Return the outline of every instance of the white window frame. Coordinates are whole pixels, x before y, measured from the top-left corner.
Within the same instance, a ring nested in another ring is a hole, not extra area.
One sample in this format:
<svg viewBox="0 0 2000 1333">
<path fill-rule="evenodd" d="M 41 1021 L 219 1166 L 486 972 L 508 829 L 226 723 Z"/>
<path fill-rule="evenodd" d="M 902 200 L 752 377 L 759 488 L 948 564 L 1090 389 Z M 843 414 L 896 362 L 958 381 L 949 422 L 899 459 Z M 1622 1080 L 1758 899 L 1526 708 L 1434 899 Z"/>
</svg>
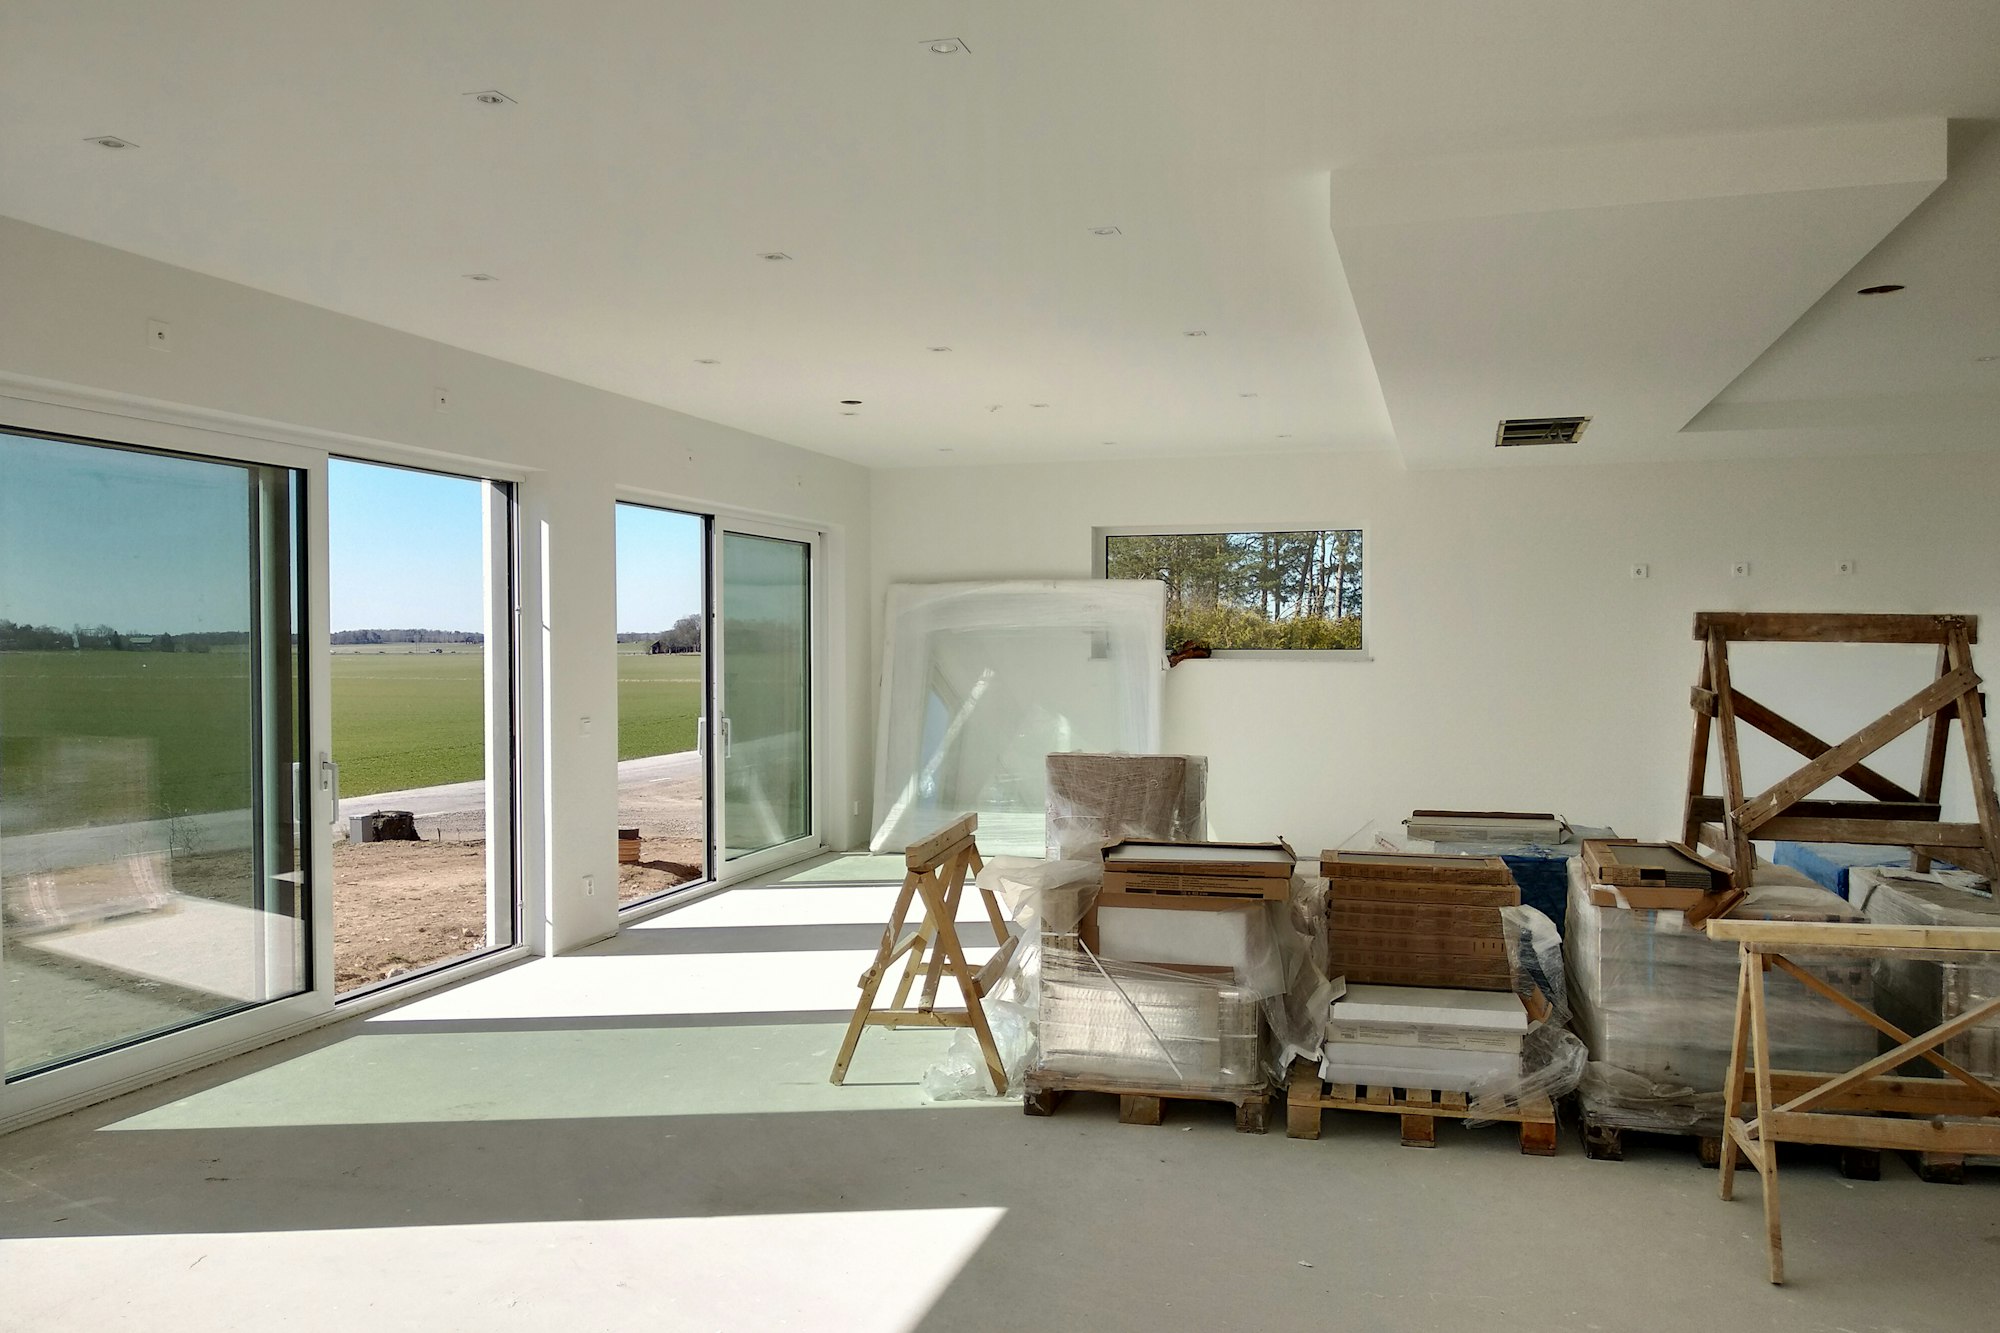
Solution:
<svg viewBox="0 0 2000 1333">
<path fill-rule="evenodd" d="M 517 512 L 523 473 L 366 440 L 0 373 L 0 425 L 233 463 L 267 464 L 300 470 L 306 477 L 305 591 L 306 613 L 301 644 L 307 655 L 307 728 L 311 749 L 300 761 L 314 768 L 330 737 L 331 701 L 328 674 L 327 459 L 332 455 L 441 470 L 473 465 L 483 477 L 513 483 Z M 323 834 L 307 842 L 312 888 L 309 917 L 313 958 L 312 989 L 141 1040 L 0 1085 L 0 1133 L 152 1084 L 310 1030 L 514 963 L 530 955 L 518 929 L 515 943 L 413 974 L 405 984 L 359 992 L 336 1005 L 331 957 L 333 923 L 331 839 Z M 308 779 L 300 785 L 309 798 L 308 825 L 325 830 L 337 811 L 326 783 Z M 515 901 L 522 930 L 544 889 L 522 873 L 524 858 L 515 855 Z M 517 750 L 526 720 L 516 720 L 514 818 L 520 820 L 520 792 L 530 788 L 527 757 Z M 530 662 L 516 654 L 516 708 L 529 697 Z M 512 585 L 519 600 L 522 582 L 518 553 Z M 4 1009 L 0 1009 L 0 1040 L 4 1040 Z"/>
</svg>

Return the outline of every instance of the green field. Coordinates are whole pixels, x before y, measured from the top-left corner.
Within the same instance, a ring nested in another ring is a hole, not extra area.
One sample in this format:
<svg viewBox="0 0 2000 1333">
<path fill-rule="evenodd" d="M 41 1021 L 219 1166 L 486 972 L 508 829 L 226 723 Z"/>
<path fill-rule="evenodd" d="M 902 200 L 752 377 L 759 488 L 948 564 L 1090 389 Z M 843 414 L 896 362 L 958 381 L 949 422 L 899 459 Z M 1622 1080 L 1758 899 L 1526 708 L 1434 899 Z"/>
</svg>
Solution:
<svg viewBox="0 0 2000 1333">
<path fill-rule="evenodd" d="M 0 788 L 57 793 L 45 815 L 61 822 L 110 822 L 241 808 L 248 802 L 251 766 L 249 657 L 240 650 L 203 653 L 75 652 L 11 652 L 0 654 Z"/>
<path fill-rule="evenodd" d="M 481 658 L 476 651 L 419 652 L 358 650 L 334 653 L 332 673 L 335 753 L 341 764 L 342 795 L 355 796 L 476 779 L 483 775 L 483 715 Z M 619 759 L 682 751 L 694 748 L 701 683 L 700 655 L 655 655 L 621 652 L 619 656 Z"/>
<path fill-rule="evenodd" d="M 0 654 L 0 786 L 47 786 L 48 740 L 78 737 L 130 738 L 106 753 L 129 777 L 114 793 L 93 780 L 76 797 L 108 806 L 66 812 L 108 821 L 241 808 L 247 799 L 251 773 L 248 658 L 241 653 L 29 652 Z M 436 653 L 394 645 L 387 651 L 340 649 L 332 655 L 333 750 L 341 765 L 341 793 L 347 797 L 477 779 L 484 774 L 482 656 L 476 647 Z M 702 657 L 619 652 L 619 758 L 685 751 L 695 746 L 702 673 Z"/>
</svg>

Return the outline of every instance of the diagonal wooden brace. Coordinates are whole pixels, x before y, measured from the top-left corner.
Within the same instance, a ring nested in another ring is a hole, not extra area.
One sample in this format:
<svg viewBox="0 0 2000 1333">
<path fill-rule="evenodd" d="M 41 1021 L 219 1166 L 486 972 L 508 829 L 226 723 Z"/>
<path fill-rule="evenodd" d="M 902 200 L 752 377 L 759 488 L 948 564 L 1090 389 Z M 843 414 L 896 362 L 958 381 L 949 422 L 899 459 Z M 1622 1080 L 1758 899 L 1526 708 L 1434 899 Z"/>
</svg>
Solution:
<svg viewBox="0 0 2000 1333">
<path fill-rule="evenodd" d="M 1757 796 L 1746 801 L 1736 813 L 1735 825 L 1745 832 L 1752 832 L 1920 723 L 1957 698 L 1975 690 L 1981 679 L 1969 666 L 1960 666 Z"/>
</svg>

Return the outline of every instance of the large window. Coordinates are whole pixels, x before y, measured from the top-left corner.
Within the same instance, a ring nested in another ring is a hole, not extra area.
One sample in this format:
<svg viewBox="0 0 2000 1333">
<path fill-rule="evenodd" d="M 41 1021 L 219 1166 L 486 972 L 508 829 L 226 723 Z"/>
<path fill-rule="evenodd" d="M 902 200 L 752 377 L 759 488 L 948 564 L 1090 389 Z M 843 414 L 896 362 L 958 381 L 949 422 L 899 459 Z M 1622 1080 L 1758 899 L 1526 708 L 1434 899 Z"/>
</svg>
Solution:
<svg viewBox="0 0 2000 1333">
<path fill-rule="evenodd" d="M 335 984 L 342 995 L 515 942 L 515 866 L 512 851 L 513 710 L 511 488 L 502 482 L 335 458 L 329 462 L 329 587 L 332 754 L 339 767 L 340 800 L 333 844 Z"/>
<path fill-rule="evenodd" d="M 0 433 L 0 974 L 5 980 L 0 1051 L 10 1081 L 138 1040 L 308 990 L 306 796 L 300 791 L 304 688 L 299 550 L 303 475 L 291 468 L 223 462 L 59 439 Z"/>
<path fill-rule="evenodd" d="M 1360 650 L 1363 644 L 1363 533 L 1354 529 L 1117 534 L 1104 536 L 1104 575 L 1116 579 L 1156 579 L 1167 587 L 1167 645 L 1171 650 L 1190 644 L 1211 650 Z"/>
<path fill-rule="evenodd" d="M 710 876 L 706 770 L 700 746 L 707 712 L 709 650 L 708 571 L 709 522 L 703 515 L 620 501 L 615 508 L 617 561 L 619 899 L 622 906 L 644 902 Z"/>
</svg>

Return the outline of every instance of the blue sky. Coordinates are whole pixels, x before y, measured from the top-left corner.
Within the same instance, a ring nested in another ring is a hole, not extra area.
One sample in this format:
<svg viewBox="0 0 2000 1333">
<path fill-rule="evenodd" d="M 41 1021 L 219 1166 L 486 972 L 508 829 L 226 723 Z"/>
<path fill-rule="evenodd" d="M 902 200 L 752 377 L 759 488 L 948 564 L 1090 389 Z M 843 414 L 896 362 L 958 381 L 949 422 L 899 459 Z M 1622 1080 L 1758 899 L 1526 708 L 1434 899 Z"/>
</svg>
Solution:
<svg viewBox="0 0 2000 1333">
<path fill-rule="evenodd" d="M 479 631 L 483 626 L 484 582 L 481 483 L 469 479 L 332 459 L 329 466 L 331 629 L 412 628 Z M 700 608 L 700 520 L 677 512 L 623 504 L 617 506 L 618 631 L 656 632 Z"/>
<path fill-rule="evenodd" d="M 59 626 L 107 624 L 129 632 L 235 631 L 249 627 L 248 518 L 251 470 L 235 466 L 0 434 L 0 619 Z M 485 606 L 482 485 L 470 479 L 334 459 L 329 464 L 330 628 L 482 630 Z M 617 507 L 618 630 L 656 632 L 701 607 L 701 521 L 690 514 L 622 504 Z"/>
<path fill-rule="evenodd" d="M 622 503 L 617 506 L 617 632 L 653 632 L 670 628 L 677 619 L 700 611 L 702 579 L 702 525 L 699 517 L 674 511 Z"/>
<path fill-rule="evenodd" d="M 249 623 L 248 522 L 251 472 L 245 468 L 0 434 L 0 619 L 65 628 L 105 624 L 130 633 L 244 631 Z"/>
</svg>

